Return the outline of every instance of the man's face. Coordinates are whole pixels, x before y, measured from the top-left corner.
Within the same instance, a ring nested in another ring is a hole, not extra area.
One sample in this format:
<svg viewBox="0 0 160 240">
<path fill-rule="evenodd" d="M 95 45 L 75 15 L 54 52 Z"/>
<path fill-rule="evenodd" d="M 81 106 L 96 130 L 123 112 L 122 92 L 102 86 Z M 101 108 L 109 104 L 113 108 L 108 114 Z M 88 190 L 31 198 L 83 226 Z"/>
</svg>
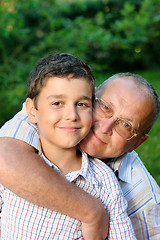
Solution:
<svg viewBox="0 0 160 240">
<path fill-rule="evenodd" d="M 152 118 L 152 114 L 148 116 L 148 113 L 152 112 L 153 106 L 152 102 L 148 96 L 145 91 L 136 86 L 131 79 L 125 80 L 121 78 L 117 78 L 110 83 L 106 87 L 102 93 L 99 97 L 109 104 L 113 111 L 113 116 L 109 118 L 103 118 L 94 112 L 93 115 L 93 126 L 90 132 L 86 138 L 82 141 L 80 145 L 82 149 L 92 156 L 102 159 L 116 157 L 121 156 L 123 153 L 131 151 L 139 146 L 143 142 L 147 139 L 147 136 L 138 135 L 129 140 L 127 140 L 119 135 L 114 128 L 115 121 L 120 118 L 131 124 L 131 125 L 136 131 L 136 133 L 143 133 L 146 126 L 151 119 Z"/>
</svg>

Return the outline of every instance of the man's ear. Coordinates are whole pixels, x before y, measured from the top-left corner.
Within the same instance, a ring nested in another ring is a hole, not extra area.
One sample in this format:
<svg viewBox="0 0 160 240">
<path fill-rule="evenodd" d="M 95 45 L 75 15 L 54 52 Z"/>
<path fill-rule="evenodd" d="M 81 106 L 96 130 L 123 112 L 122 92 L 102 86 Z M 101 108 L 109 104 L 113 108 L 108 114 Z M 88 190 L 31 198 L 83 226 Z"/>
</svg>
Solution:
<svg viewBox="0 0 160 240">
<path fill-rule="evenodd" d="M 26 108 L 27 114 L 29 118 L 29 120 L 33 123 L 37 123 L 36 113 L 37 109 L 36 111 L 33 100 L 31 98 L 27 98 L 26 101 Z"/>
<path fill-rule="evenodd" d="M 149 135 L 145 135 L 143 136 L 127 151 L 130 152 L 131 152 L 137 148 L 149 138 Z"/>
</svg>

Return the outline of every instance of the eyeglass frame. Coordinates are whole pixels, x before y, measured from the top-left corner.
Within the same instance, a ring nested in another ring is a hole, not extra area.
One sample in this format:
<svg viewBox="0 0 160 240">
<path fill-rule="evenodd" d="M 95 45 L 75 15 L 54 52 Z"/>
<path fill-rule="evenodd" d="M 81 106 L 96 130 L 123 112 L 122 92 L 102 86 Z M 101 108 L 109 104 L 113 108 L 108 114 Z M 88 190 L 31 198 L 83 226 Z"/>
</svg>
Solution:
<svg viewBox="0 0 160 240">
<path fill-rule="evenodd" d="M 113 128 L 119 136 L 127 140 L 128 141 L 132 139 L 134 137 L 138 137 L 136 136 L 142 135 L 142 136 L 146 134 L 137 133 L 134 127 L 127 121 L 122 118 L 118 118 L 116 115 L 116 119 L 114 123 Z M 115 128 L 115 123 L 120 120 L 121 120 L 122 120 L 128 124 L 133 130 L 133 135 L 131 137 L 127 138 L 125 137 L 120 135 Z M 108 117 L 107 118 L 112 118 L 114 114 L 114 111 L 113 110 L 108 103 L 103 100 L 102 98 L 96 97 L 95 98 L 95 103 L 97 99 L 98 103 L 99 101 L 99 100 L 103 102 L 104 104 L 105 105 L 111 109 L 112 115 L 111 115 Z M 107 117 L 101 117 L 99 114 L 95 112 L 96 114 L 102 118 L 106 118 Z M 100 106 L 99 107 L 104 114 L 105 114 L 105 113 Z M 93 112 L 94 110 L 94 105 L 93 107 Z"/>
</svg>

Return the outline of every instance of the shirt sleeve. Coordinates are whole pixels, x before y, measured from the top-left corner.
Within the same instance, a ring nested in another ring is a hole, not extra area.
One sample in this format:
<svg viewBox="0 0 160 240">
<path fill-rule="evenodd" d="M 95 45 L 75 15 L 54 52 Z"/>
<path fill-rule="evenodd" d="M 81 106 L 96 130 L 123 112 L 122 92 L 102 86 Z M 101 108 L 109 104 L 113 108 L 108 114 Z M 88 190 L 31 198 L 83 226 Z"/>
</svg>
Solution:
<svg viewBox="0 0 160 240">
<path fill-rule="evenodd" d="M 147 206 L 143 211 L 138 212 L 130 217 L 136 234 L 137 239 L 150 239 L 159 240 L 160 238 L 160 204 L 155 204 Z"/>
<path fill-rule="evenodd" d="M 1 238 L 1 212 L 2 206 L 1 208 L 2 199 L 0 195 L 0 240 Z"/>
<path fill-rule="evenodd" d="M 127 211 L 130 218 L 132 222 L 137 239 L 149 239 L 160 240 L 160 188 L 156 182 L 147 170 L 143 163 L 136 153 L 133 152 L 129 155 L 133 158 L 131 159 L 136 158 L 132 165 L 132 179 L 131 183 L 128 183 L 120 181 L 121 187 L 125 197 L 128 203 L 128 207 Z"/>
<path fill-rule="evenodd" d="M 0 183 L 0 237 L 1 237 L 1 215 L 3 202 L 2 196 L 2 192 L 4 188 Z M 1 238 L 0 238 L 0 239 L 1 239 Z"/>
<path fill-rule="evenodd" d="M 135 240 L 136 238 L 131 221 L 127 214 L 127 202 L 123 194 L 117 179 L 115 175 L 111 169 L 104 174 L 102 185 L 103 185 L 101 193 L 103 195 L 102 199 L 105 201 L 103 202 L 106 207 L 106 209 L 109 213 L 110 219 L 110 223 L 108 239 L 117 240 L 127 239 L 128 240 Z"/>
<path fill-rule="evenodd" d="M 119 191 L 119 194 L 113 198 L 112 197 L 112 202 L 110 208 L 110 223 L 109 238 L 107 239 L 123 239 L 132 240 L 136 239 L 132 224 L 131 220 L 130 219 L 127 214 L 126 209 L 127 211 L 127 205 L 123 195 Z"/>
<path fill-rule="evenodd" d="M 25 103 L 24 102 L 22 110 L 15 115 L 12 119 L 8 121 L 1 127 L 0 132 L 0 137 L 10 137 L 21 140 L 29 144 L 38 150 L 39 150 L 40 146 L 38 130 L 36 124 L 32 124 L 29 120 L 28 116 L 27 116 Z"/>
</svg>

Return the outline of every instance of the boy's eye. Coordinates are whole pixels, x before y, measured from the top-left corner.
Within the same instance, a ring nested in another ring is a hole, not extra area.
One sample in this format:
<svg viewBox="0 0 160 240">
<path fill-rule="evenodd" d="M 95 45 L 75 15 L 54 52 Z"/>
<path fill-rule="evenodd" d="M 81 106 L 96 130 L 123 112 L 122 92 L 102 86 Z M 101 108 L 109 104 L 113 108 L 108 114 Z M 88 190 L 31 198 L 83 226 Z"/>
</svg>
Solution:
<svg viewBox="0 0 160 240">
<path fill-rule="evenodd" d="M 89 108 L 90 106 L 90 104 L 88 103 L 79 102 L 77 105 L 82 108 Z"/>
<path fill-rule="evenodd" d="M 52 103 L 53 106 L 57 106 L 61 107 L 62 105 L 62 103 L 58 101 Z"/>
</svg>

